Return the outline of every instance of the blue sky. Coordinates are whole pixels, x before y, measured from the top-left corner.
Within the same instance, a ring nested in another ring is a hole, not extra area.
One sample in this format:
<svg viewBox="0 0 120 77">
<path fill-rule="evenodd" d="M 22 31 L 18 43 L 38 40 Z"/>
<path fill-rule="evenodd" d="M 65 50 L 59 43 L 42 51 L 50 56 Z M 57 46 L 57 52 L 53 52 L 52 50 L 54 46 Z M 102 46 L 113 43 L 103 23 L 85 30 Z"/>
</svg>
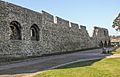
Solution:
<svg viewBox="0 0 120 77">
<path fill-rule="evenodd" d="M 36 11 L 41 12 L 41 10 L 44 10 L 54 15 L 54 16 L 58 16 L 70 21 L 70 22 L 79 23 L 77 24 L 86 26 L 88 31 L 90 35 L 92 35 L 92 31 L 94 26 L 103 27 L 109 29 L 109 34 L 112 35 L 120 35 L 120 32 L 115 31 L 112 27 L 113 20 L 117 17 L 118 13 L 120 13 L 120 0 L 3 0 L 9 2 L 25 7 Z"/>
</svg>

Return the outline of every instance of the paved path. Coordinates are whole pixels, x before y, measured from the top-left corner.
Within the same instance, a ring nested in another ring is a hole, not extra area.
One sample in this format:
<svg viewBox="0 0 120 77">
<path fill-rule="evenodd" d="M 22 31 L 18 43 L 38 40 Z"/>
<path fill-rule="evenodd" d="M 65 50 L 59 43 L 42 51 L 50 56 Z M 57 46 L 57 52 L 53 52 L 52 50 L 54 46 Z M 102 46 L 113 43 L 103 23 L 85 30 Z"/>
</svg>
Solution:
<svg viewBox="0 0 120 77">
<path fill-rule="evenodd" d="M 120 54 L 113 54 L 115 55 L 108 56 L 105 58 L 120 58 Z"/>
<path fill-rule="evenodd" d="M 60 65 L 75 61 L 82 60 L 80 61 L 88 60 L 104 58 L 107 56 L 110 56 L 107 54 L 101 54 L 101 49 L 96 49 L 92 50 L 89 50 L 81 52 L 69 53 L 70 54 L 56 55 L 54 56 L 40 57 L 33 60 L 28 60 L 27 62 L 23 62 L 11 64 L 0 66 L 0 77 L 30 77 L 30 75 L 39 71 L 41 71 L 53 68 Z"/>
</svg>

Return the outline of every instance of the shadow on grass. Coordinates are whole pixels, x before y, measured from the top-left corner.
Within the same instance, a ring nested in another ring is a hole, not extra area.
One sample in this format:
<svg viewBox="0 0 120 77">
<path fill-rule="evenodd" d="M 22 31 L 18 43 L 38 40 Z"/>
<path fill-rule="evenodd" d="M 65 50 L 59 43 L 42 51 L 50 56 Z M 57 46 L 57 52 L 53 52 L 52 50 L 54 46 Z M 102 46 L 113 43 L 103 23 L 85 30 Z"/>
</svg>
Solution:
<svg viewBox="0 0 120 77">
<path fill-rule="evenodd" d="M 107 57 L 102 57 L 104 58 L 92 60 L 79 62 L 74 63 L 70 64 L 60 67 L 56 68 L 57 69 L 62 69 L 75 68 L 79 67 L 90 66 L 95 63 Z M 109 56 L 114 54 L 119 51 L 116 49 L 120 48 L 120 47 L 116 47 L 118 48 L 112 48 L 114 49 L 109 52 L 109 54 L 108 52 Z"/>
<path fill-rule="evenodd" d="M 112 55 L 120 53 L 120 51 L 119 51 L 120 50 L 120 47 L 116 47 L 109 53 L 112 54 Z M 119 49 L 119 50 L 118 49 Z"/>
<path fill-rule="evenodd" d="M 102 58 L 102 59 L 98 59 L 86 61 L 78 62 L 70 64 L 60 67 L 56 68 L 57 69 L 62 69 L 75 68 L 79 67 L 90 66 L 95 63 L 103 59 L 105 58 Z"/>
</svg>

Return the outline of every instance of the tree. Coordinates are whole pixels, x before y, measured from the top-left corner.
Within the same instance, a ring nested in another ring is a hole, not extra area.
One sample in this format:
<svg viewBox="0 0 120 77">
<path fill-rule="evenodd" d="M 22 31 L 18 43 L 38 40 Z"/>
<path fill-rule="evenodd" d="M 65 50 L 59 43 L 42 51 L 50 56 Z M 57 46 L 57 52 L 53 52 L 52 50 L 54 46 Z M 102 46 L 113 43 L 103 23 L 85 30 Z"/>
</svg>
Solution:
<svg viewBox="0 0 120 77">
<path fill-rule="evenodd" d="M 116 31 L 120 31 L 120 12 L 117 18 L 116 16 L 116 18 L 113 23 L 112 27 L 115 28 Z"/>
</svg>

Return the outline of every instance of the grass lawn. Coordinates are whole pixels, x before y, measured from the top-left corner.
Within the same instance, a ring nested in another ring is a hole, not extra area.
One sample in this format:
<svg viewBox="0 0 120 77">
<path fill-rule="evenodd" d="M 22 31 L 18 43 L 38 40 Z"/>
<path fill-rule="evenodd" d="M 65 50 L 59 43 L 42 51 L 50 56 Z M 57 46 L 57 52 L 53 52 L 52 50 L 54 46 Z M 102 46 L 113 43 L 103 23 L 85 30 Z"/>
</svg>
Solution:
<svg viewBox="0 0 120 77">
<path fill-rule="evenodd" d="M 61 67 L 51 70 L 46 71 L 35 76 L 33 77 L 120 77 L 120 58 L 108 58 L 110 59 L 105 58 L 105 59 L 94 60 L 85 62 L 79 62 L 63 66 L 64 67 Z M 115 51 L 118 51 L 114 53 L 117 53 L 119 52 L 120 54 L 120 48 Z"/>
<path fill-rule="evenodd" d="M 116 49 L 113 53 L 114 54 L 120 54 L 120 47 Z"/>
</svg>

